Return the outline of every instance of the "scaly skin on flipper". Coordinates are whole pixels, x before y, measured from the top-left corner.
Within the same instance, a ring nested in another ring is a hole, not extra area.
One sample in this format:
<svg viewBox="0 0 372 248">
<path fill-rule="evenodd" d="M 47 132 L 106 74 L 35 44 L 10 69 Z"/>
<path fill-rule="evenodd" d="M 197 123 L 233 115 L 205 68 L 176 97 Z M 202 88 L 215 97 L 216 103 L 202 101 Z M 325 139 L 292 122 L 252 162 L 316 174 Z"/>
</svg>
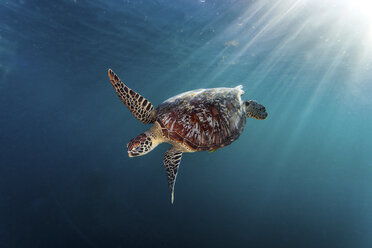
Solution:
<svg viewBox="0 0 372 248">
<path fill-rule="evenodd" d="M 177 174 L 180 163 L 182 156 L 182 151 L 178 150 L 174 147 L 171 147 L 170 149 L 165 152 L 164 156 L 164 160 L 163 160 L 167 175 L 168 180 L 168 184 L 171 192 L 171 202 L 173 205 L 174 199 L 174 187 Z"/>
<path fill-rule="evenodd" d="M 137 119 L 146 124 L 149 124 L 155 122 L 155 113 L 153 105 L 145 98 L 136 92 L 126 86 L 113 71 L 109 68 L 108 73 L 111 82 L 116 92 L 121 100 L 128 108 Z"/>
</svg>

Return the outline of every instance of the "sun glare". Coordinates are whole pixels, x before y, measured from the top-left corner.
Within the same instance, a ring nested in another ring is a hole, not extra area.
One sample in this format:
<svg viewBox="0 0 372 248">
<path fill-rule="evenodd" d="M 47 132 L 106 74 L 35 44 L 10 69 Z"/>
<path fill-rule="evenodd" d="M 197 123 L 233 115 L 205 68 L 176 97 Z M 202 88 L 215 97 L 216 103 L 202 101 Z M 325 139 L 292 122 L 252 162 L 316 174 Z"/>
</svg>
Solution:
<svg viewBox="0 0 372 248">
<path fill-rule="evenodd" d="M 370 33 L 368 34 L 371 38 L 372 34 L 372 1 L 370 0 L 350 0 L 349 3 L 349 10 L 351 14 L 365 25 L 368 25 Z"/>
<path fill-rule="evenodd" d="M 372 5 L 372 1 L 368 0 L 352 0 L 354 1 L 350 1 L 349 3 L 352 9 L 356 11 L 358 15 L 358 11 L 360 13 L 366 14 L 368 16 L 372 18 L 371 15 Z"/>
</svg>

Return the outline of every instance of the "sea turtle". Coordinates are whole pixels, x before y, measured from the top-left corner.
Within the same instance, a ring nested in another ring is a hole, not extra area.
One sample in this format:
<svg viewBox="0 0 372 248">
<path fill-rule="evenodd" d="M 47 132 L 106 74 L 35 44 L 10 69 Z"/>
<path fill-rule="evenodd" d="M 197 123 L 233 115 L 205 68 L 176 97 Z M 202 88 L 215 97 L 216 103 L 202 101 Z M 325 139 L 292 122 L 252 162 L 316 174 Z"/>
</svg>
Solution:
<svg viewBox="0 0 372 248">
<path fill-rule="evenodd" d="M 201 89 L 186 92 L 173 97 L 165 101 L 156 108 L 145 98 L 125 85 L 110 68 L 108 74 L 111 82 L 119 97 L 137 119 L 146 124 L 153 124 L 150 129 L 134 138 L 127 145 L 127 149 L 129 157 L 134 157 L 145 155 L 161 143 L 165 142 L 169 143 L 173 146 L 166 151 L 163 160 L 171 193 L 171 201 L 173 204 L 174 198 L 174 187 L 176 178 L 182 155 L 185 152 L 212 151 L 227 146 L 237 139 L 243 131 L 247 117 L 263 120 L 268 115 L 264 106 L 253 100 L 245 101 L 241 101 L 241 96 L 244 92 L 241 85 L 234 88 L 223 88 Z"/>
</svg>

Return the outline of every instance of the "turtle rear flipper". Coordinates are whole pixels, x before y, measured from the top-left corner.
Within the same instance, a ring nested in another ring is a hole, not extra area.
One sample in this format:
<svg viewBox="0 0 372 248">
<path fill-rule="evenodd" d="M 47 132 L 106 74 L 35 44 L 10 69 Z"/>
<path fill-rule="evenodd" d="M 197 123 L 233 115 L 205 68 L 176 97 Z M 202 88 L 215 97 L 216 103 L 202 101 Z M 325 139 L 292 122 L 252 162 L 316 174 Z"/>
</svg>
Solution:
<svg viewBox="0 0 372 248">
<path fill-rule="evenodd" d="M 174 187 L 177 174 L 180 163 L 182 156 L 183 151 L 178 150 L 174 147 L 171 147 L 170 149 L 165 152 L 164 157 L 164 161 L 163 159 L 165 169 L 167 174 L 168 183 L 171 193 L 171 202 L 173 205 L 174 199 Z"/>
<path fill-rule="evenodd" d="M 152 104 L 145 98 L 136 92 L 126 86 L 110 68 L 108 71 L 108 75 L 113 86 L 116 92 L 121 100 L 128 108 L 137 119 L 146 124 L 154 123 L 156 114 Z"/>
</svg>

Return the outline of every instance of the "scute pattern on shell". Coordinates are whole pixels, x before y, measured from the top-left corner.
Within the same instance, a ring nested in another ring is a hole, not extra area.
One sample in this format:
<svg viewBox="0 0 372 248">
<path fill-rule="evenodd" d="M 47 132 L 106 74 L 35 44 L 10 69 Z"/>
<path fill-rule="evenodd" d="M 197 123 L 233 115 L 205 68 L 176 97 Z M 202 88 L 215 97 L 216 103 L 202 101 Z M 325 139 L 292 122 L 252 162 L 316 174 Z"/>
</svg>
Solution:
<svg viewBox="0 0 372 248">
<path fill-rule="evenodd" d="M 192 150 L 197 151 L 214 150 L 228 145 L 238 138 L 243 131 L 246 122 L 245 109 L 242 103 L 241 96 L 244 92 L 241 86 L 233 88 L 225 88 L 203 89 L 186 92 L 171 98 L 157 107 L 156 119 L 162 128 L 163 135 L 174 141 L 185 144 Z"/>
</svg>

